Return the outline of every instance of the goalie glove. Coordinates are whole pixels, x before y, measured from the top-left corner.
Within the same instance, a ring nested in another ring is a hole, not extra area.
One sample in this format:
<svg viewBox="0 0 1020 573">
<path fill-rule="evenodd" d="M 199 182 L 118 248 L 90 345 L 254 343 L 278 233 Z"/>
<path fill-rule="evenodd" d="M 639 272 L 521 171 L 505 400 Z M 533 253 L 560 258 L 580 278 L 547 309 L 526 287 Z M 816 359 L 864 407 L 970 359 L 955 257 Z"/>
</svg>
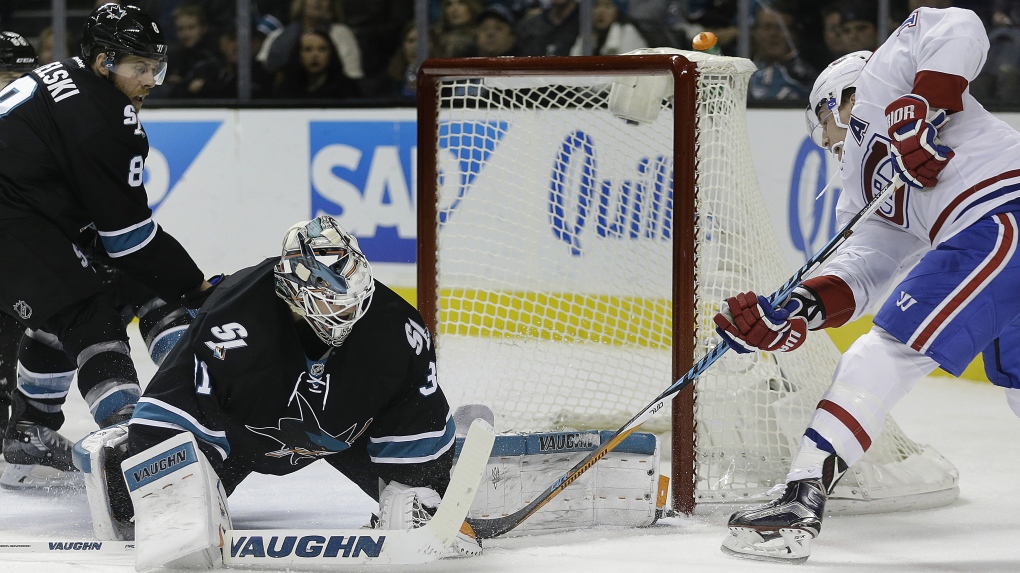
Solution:
<svg viewBox="0 0 1020 573">
<path fill-rule="evenodd" d="M 802 309 L 802 302 L 792 296 L 783 306 L 773 307 L 766 297 L 756 295 L 752 290 L 727 299 L 722 311 L 714 316 L 718 334 L 738 353 L 750 353 L 758 350 L 787 352 L 798 348 L 806 338 L 807 322 L 805 318 L 796 314 Z"/>
<path fill-rule="evenodd" d="M 938 181 L 938 176 L 955 154 L 951 148 L 941 143 L 937 137 L 938 131 L 949 119 L 945 110 L 929 107 L 928 101 L 922 96 L 911 93 L 903 96 L 892 102 L 885 110 L 889 135 L 892 141 L 894 164 L 894 168 L 905 182 L 916 187 L 934 187 Z"/>
<path fill-rule="evenodd" d="M 372 528 L 393 530 L 412 529 L 424 526 L 435 514 L 441 501 L 440 495 L 429 487 L 412 487 L 392 480 L 380 493 L 380 510 L 378 515 L 374 515 L 371 524 Z M 464 557 L 481 555 L 482 551 L 481 539 L 477 538 L 469 525 L 465 522 L 443 557 Z"/>
</svg>

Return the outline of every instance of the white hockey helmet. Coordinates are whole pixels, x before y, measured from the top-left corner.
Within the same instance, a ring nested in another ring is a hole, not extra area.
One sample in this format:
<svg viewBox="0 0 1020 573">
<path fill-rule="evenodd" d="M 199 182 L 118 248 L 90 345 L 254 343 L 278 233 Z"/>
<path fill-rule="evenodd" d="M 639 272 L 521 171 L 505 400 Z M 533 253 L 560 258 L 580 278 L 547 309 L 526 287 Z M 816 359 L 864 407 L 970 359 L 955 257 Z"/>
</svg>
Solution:
<svg viewBox="0 0 1020 573">
<path fill-rule="evenodd" d="M 289 229 L 285 235 L 281 259 L 274 269 L 276 292 L 296 313 L 302 316 L 321 340 L 330 346 L 340 346 L 351 332 L 353 325 L 368 311 L 375 288 L 371 267 L 358 245 L 357 239 L 341 227 L 337 221 L 328 215 L 321 215 L 310 221 L 300 222 Z"/>
<path fill-rule="evenodd" d="M 868 59 L 872 55 L 871 51 L 863 50 L 847 54 L 837 59 L 828 65 L 815 80 L 809 96 L 809 105 L 805 112 L 808 132 L 815 144 L 821 147 L 823 143 L 821 122 L 819 118 L 823 111 L 827 110 L 833 114 L 833 119 L 838 127 L 845 129 L 849 126 L 843 123 L 839 115 L 838 110 L 842 103 L 842 94 L 845 89 L 853 86 L 859 77 Z M 842 142 L 837 142 L 831 151 L 836 152 L 837 146 L 841 146 Z"/>
</svg>

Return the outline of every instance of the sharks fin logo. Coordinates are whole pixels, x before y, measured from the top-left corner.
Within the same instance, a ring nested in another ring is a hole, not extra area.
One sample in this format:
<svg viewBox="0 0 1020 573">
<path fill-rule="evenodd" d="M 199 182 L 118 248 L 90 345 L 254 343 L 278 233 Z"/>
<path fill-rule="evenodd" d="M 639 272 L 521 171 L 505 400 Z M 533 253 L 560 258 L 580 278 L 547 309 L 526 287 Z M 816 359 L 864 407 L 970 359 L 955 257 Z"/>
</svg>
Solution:
<svg viewBox="0 0 1020 573">
<path fill-rule="evenodd" d="M 324 431 L 313 409 L 301 394 L 295 394 L 298 410 L 298 417 L 281 417 L 276 427 L 261 427 L 245 426 L 252 432 L 272 439 L 279 444 L 279 448 L 265 453 L 266 456 L 277 458 L 289 457 L 290 465 L 297 465 L 301 460 L 320 458 L 346 450 L 358 439 L 371 423 L 370 418 L 358 432 L 358 423 L 353 424 L 344 431 L 334 435 Z"/>
</svg>

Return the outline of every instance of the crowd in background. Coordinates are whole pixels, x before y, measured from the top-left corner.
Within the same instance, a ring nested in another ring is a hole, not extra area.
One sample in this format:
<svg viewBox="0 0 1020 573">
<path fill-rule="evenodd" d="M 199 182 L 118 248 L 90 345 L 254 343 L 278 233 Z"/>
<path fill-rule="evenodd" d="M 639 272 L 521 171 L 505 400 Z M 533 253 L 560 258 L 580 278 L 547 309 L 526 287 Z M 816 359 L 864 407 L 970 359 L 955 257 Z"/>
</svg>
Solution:
<svg viewBox="0 0 1020 573">
<path fill-rule="evenodd" d="M 417 36 L 414 0 L 252 0 L 251 35 L 253 97 L 297 99 L 410 98 L 414 95 L 417 64 Z M 751 0 L 750 56 L 758 68 L 751 81 L 748 97 L 753 101 L 805 101 L 817 73 L 836 57 L 860 49 L 874 50 L 880 43 L 880 29 L 894 31 L 912 10 L 921 6 L 943 7 L 957 6 L 974 10 L 986 24 L 991 46 L 986 65 L 970 89 L 981 102 L 1020 105 L 1020 0 L 889 0 L 889 22 L 880 27 L 878 0 Z M 578 0 L 429 0 L 428 56 L 432 57 L 579 55 L 583 53 Z M 236 0 L 137 0 L 130 2 L 157 16 L 170 43 L 167 80 L 151 94 L 152 98 L 237 98 L 238 36 L 235 21 Z M 621 54 L 641 47 L 691 48 L 691 39 L 702 30 L 716 33 L 722 53 L 736 56 L 739 39 L 738 0 L 592 0 L 593 53 L 604 55 Z M 43 63 L 52 59 L 54 37 L 44 18 L 30 19 L 24 14 L 39 13 L 40 1 L 5 0 L 0 11 L 0 29 L 19 32 L 34 44 Z M 67 0 L 69 12 L 89 13 L 92 7 L 109 0 Z M 68 21 L 67 54 L 76 55 L 79 21 Z"/>
</svg>

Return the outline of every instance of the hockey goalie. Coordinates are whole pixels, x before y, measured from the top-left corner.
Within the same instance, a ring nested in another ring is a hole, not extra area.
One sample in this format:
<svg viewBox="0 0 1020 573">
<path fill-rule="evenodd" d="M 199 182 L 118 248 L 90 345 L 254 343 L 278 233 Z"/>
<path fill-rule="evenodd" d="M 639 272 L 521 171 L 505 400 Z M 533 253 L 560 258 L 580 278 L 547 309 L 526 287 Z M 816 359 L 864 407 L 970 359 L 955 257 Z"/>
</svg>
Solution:
<svg viewBox="0 0 1020 573">
<path fill-rule="evenodd" d="M 78 443 L 75 457 L 84 475 L 96 534 L 102 539 L 136 539 L 138 569 L 160 566 L 217 566 L 225 532 L 231 529 L 227 497 L 251 472 L 284 476 L 323 458 L 381 504 L 372 527 L 398 531 L 425 525 L 436 511 L 449 485 L 454 456 L 455 426 L 447 401 L 438 384 L 434 346 L 417 310 L 372 276 L 371 267 L 352 236 L 327 215 L 293 226 L 284 237 L 283 253 L 222 279 L 153 378 L 128 423 L 95 432 Z M 478 555 L 481 544 L 465 526 L 449 549 L 450 555 Z"/>
</svg>

